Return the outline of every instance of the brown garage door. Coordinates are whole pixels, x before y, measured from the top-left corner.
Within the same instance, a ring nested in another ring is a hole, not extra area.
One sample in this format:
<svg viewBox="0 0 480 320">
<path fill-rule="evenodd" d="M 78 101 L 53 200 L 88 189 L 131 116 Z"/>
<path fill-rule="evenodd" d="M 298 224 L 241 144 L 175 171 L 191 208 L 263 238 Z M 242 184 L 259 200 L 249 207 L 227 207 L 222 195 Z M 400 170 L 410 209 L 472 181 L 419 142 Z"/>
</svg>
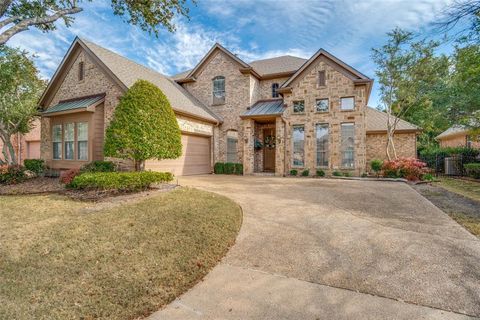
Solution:
<svg viewBox="0 0 480 320">
<path fill-rule="evenodd" d="M 163 160 L 159 161 L 155 160 L 150 160 L 146 162 L 145 167 L 148 170 L 171 172 L 177 176 L 184 175 L 190 175 L 211 173 L 211 160 L 210 137 L 206 137 L 182 134 L 182 155 L 180 158 L 172 160 Z"/>
</svg>

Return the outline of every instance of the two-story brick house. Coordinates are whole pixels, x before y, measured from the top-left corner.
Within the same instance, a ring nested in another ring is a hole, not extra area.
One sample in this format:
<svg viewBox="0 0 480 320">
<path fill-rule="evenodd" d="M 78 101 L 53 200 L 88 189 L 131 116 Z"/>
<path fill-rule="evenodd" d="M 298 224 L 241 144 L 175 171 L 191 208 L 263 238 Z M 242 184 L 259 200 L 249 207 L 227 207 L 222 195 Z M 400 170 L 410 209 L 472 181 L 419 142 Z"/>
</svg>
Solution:
<svg viewBox="0 0 480 320">
<path fill-rule="evenodd" d="M 210 173 L 215 162 L 243 162 L 245 174 L 268 172 L 281 176 L 293 169 L 309 169 L 312 175 L 318 168 L 330 172 L 334 170 L 345 170 L 357 175 L 367 170 L 368 162 L 374 158 L 384 158 L 386 139 L 386 115 L 367 106 L 373 80 L 321 49 L 309 59 L 286 56 L 246 63 L 217 43 L 193 69 L 172 77 L 165 76 L 90 42 L 76 38 L 39 102 L 44 110 L 42 121 L 42 156 L 52 168 L 62 169 L 80 166 L 86 162 L 103 158 L 103 136 L 119 98 L 137 79 L 145 79 L 157 85 L 169 99 L 182 131 L 183 156 L 174 160 L 151 160 L 146 163 L 146 169 L 173 171 L 176 175 Z M 397 153 L 401 156 L 415 157 L 417 127 L 401 120 L 397 130 Z"/>
</svg>

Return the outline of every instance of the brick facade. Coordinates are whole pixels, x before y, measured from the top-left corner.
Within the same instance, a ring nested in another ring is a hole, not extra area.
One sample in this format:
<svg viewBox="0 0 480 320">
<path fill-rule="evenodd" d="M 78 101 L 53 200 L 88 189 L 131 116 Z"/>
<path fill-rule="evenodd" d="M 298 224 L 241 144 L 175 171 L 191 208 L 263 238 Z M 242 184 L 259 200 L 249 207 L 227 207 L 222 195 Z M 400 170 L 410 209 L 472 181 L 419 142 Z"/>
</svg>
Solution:
<svg viewBox="0 0 480 320">
<path fill-rule="evenodd" d="M 366 159 L 368 171 L 370 168 L 370 164 L 371 160 L 375 159 L 379 159 L 383 160 L 387 159 L 386 153 L 387 137 L 387 133 L 378 133 L 368 134 L 367 132 L 366 141 L 366 152 L 367 156 Z M 398 157 L 416 157 L 416 133 L 396 133 L 394 137 L 394 143 L 396 152 Z"/>
</svg>

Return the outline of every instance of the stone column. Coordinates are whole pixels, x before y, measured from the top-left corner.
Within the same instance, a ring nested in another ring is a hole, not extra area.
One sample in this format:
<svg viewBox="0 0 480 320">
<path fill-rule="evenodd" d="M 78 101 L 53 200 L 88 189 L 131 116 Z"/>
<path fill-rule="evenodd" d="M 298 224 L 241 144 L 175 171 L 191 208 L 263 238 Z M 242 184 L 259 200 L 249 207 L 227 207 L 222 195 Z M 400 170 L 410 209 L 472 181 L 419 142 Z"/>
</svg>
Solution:
<svg viewBox="0 0 480 320">
<path fill-rule="evenodd" d="M 275 124 L 276 131 L 275 135 L 276 135 L 275 158 L 275 176 L 284 176 L 285 172 L 285 124 L 281 118 L 277 116 Z"/>
<path fill-rule="evenodd" d="M 243 119 L 243 137 L 244 141 L 243 146 L 244 147 L 243 154 L 243 163 L 244 175 L 249 175 L 253 174 L 254 170 L 254 141 L 255 125 L 255 121 L 251 119 Z"/>
</svg>

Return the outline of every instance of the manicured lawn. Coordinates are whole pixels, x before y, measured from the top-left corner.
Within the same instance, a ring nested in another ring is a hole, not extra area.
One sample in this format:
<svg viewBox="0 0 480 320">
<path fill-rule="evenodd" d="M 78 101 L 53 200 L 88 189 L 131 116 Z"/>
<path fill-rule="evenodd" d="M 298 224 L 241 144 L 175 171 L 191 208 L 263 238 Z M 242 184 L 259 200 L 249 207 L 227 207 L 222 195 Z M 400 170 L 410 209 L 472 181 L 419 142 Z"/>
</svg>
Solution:
<svg viewBox="0 0 480 320">
<path fill-rule="evenodd" d="M 451 178 L 441 178 L 439 182 L 437 182 L 438 185 L 448 190 L 472 199 L 480 202 L 480 182 L 477 182 L 459 179 Z"/>
<path fill-rule="evenodd" d="M 0 197 L 0 319 L 134 319 L 148 315 L 165 305 L 199 281 L 219 260 L 234 242 L 241 223 L 241 210 L 235 203 L 224 197 L 193 189 L 182 188 L 135 202 L 99 210 L 92 210 L 93 203 L 76 202 L 64 197 L 52 195 Z"/>
</svg>

